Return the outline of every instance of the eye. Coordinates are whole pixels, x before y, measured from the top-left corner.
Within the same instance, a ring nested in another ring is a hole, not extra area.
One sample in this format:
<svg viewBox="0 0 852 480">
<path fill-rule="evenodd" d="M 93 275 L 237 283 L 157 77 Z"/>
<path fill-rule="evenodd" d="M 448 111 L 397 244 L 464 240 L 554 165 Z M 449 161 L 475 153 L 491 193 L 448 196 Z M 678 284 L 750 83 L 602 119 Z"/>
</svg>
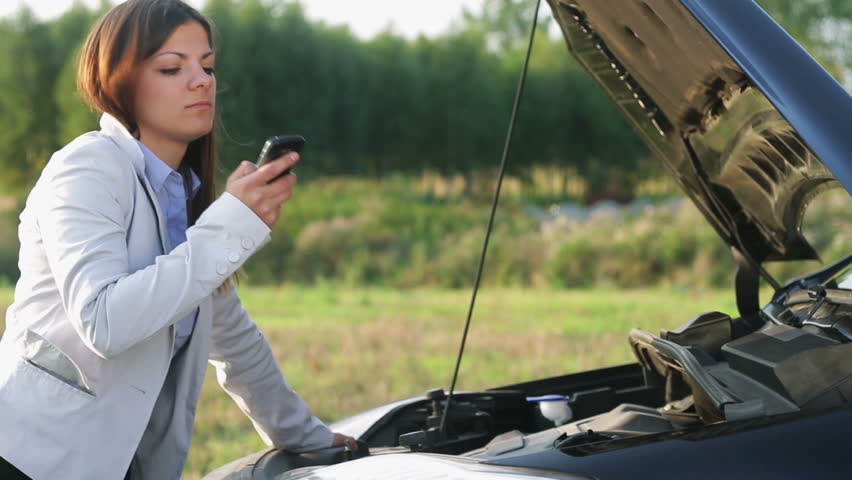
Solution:
<svg viewBox="0 0 852 480">
<path fill-rule="evenodd" d="M 173 75 L 177 74 L 180 69 L 176 67 L 177 68 L 174 68 L 160 69 L 160 72 L 166 75 Z"/>
<path fill-rule="evenodd" d="M 209 75 L 214 76 L 215 74 L 215 68 L 213 67 L 203 67 L 204 71 Z"/>
</svg>

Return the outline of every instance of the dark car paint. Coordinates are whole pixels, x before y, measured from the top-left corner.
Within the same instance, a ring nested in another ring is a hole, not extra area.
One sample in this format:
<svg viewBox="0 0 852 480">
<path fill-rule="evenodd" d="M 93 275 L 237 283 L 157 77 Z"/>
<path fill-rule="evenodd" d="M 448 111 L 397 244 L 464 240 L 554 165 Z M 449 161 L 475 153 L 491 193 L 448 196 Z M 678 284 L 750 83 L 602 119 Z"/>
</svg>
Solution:
<svg viewBox="0 0 852 480">
<path fill-rule="evenodd" d="M 561 451 L 554 449 L 528 455 L 502 458 L 485 462 L 496 465 L 533 467 L 587 475 L 603 480 L 632 480 L 644 478 L 681 480 L 722 479 L 726 480 L 763 478 L 778 479 L 848 479 L 851 475 L 847 462 L 848 448 L 852 443 L 852 409 L 846 408 L 835 411 L 818 413 L 800 413 L 775 417 L 760 418 L 700 427 L 683 432 L 672 432 L 605 442 L 600 445 L 587 445 L 581 449 Z"/>
</svg>

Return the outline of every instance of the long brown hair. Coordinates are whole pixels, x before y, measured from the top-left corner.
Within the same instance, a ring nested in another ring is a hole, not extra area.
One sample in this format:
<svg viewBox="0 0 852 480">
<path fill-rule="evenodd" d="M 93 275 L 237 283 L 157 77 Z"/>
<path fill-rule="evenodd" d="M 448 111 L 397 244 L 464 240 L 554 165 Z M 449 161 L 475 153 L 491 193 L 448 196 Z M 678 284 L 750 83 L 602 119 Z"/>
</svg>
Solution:
<svg viewBox="0 0 852 480">
<path fill-rule="evenodd" d="M 95 24 L 88 36 L 81 51 L 77 74 L 77 87 L 84 101 L 96 110 L 110 114 L 122 123 L 134 136 L 138 136 L 134 98 L 136 87 L 136 71 L 141 64 L 159 50 L 172 33 L 180 26 L 191 21 L 196 21 L 205 29 L 212 50 L 214 33 L 212 22 L 194 8 L 180 0 L 129 0 L 114 7 Z M 191 168 L 201 180 L 201 189 L 191 202 L 188 214 L 188 225 L 193 225 L 200 215 L 216 199 L 215 184 L 216 160 L 215 125 L 209 133 L 195 140 L 189 144 L 181 164 L 182 168 Z"/>
</svg>

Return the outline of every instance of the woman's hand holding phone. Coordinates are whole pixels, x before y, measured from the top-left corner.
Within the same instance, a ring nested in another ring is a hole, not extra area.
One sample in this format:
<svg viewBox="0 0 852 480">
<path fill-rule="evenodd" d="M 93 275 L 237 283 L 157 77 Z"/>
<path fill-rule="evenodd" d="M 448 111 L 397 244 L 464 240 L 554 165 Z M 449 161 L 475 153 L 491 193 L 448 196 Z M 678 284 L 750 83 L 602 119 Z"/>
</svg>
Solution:
<svg viewBox="0 0 852 480">
<path fill-rule="evenodd" d="M 259 155 L 256 165 L 259 167 L 280 157 L 289 152 L 293 152 L 300 153 L 306 142 L 305 138 L 300 135 L 294 135 L 281 135 L 268 138 L 264 144 Z M 290 173 L 290 168 L 286 168 L 280 175 L 282 176 Z M 278 179 L 277 176 L 273 181 Z"/>
<path fill-rule="evenodd" d="M 237 197 L 266 223 L 270 227 L 274 226 L 280 216 L 280 209 L 282 204 L 291 198 L 297 179 L 295 173 L 285 174 L 301 157 L 298 153 L 291 151 L 259 167 L 247 161 L 243 161 L 229 177 L 226 186 L 226 191 Z"/>
</svg>

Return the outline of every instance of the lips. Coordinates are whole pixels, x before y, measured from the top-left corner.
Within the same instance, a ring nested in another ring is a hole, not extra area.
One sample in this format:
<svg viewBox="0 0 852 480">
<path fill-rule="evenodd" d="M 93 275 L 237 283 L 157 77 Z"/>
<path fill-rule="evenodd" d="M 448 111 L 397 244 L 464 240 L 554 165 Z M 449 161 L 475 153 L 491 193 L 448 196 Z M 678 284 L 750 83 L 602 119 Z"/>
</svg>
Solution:
<svg viewBox="0 0 852 480">
<path fill-rule="evenodd" d="M 188 106 L 187 108 L 212 108 L 212 102 L 208 101 L 201 101 Z"/>
</svg>

